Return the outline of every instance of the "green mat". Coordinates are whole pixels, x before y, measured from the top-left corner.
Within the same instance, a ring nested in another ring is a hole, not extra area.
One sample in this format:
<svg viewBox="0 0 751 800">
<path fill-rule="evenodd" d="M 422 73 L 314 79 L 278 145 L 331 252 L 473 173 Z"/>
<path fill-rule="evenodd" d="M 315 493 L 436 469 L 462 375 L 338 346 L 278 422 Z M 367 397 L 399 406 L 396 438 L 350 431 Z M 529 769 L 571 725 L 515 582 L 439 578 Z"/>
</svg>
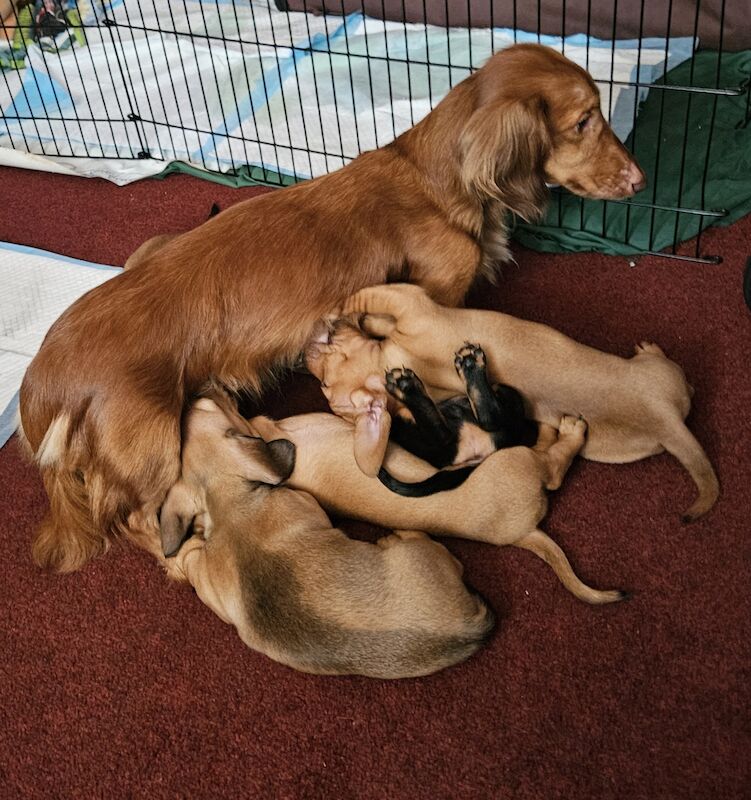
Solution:
<svg viewBox="0 0 751 800">
<path fill-rule="evenodd" d="M 544 252 L 571 252 L 594 251 L 617 255 L 630 255 L 645 251 L 658 251 L 696 236 L 703 229 L 713 224 L 728 225 L 751 211 L 751 123 L 745 125 L 749 111 L 748 93 L 733 97 L 665 90 L 651 90 L 639 110 L 636 127 L 625 144 L 635 154 L 648 177 L 649 187 L 634 198 L 634 203 L 653 203 L 670 208 L 684 208 L 727 211 L 727 215 L 706 216 L 606 202 L 584 200 L 564 192 L 556 192 L 545 219 L 540 225 L 518 224 L 513 237 L 527 247 Z M 718 66 L 718 53 L 700 50 L 693 59 L 666 73 L 661 83 L 678 86 L 734 87 L 747 86 L 751 75 L 751 50 L 735 53 L 723 53 Z M 241 186 L 269 182 L 284 186 L 295 182 L 295 178 L 254 167 L 243 167 L 231 173 L 211 173 L 174 161 L 158 177 L 175 172 L 184 172 L 228 185 Z M 714 131 L 709 143 L 710 123 L 714 116 Z"/>
</svg>

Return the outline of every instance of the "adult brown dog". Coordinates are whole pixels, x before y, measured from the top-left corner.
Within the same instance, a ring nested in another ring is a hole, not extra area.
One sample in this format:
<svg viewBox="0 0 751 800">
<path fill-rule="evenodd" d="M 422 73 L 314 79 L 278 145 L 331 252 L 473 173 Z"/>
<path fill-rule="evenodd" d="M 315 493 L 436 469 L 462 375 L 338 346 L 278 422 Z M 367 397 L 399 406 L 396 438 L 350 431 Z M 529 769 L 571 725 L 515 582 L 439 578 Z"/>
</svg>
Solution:
<svg viewBox="0 0 751 800">
<path fill-rule="evenodd" d="M 418 531 L 399 531 L 374 543 L 353 540 L 332 526 L 324 511 L 308 493 L 276 485 L 288 476 L 294 462 L 294 446 L 284 439 L 267 444 L 254 436 L 226 398 L 216 395 L 195 401 L 186 415 L 181 479 L 170 489 L 160 514 L 162 538 L 179 543 L 191 528 L 193 534 L 166 565 L 172 577 L 188 579 L 200 597 L 222 620 L 234 625 L 246 645 L 296 669 L 321 674 L 361 674 L 384 679 L 425 675 L 467 659 L 483 645 L 492 631 L 495 617 L 482 599 L 468 590 L 461 579 L 462 567 L 443 546 Z"/>
<path fill-rule="evenodd" d="M 375 474 L 382 460 L 389 427 L 384 372 L 395 367 L 410 367 L 437 395 L 465 392 L 465 385 L 454 367 L 454 353 L 467 342 L 483 346 L 490 379 L 514 386 L 524 397 L 529 417 L 553 425 L 563 414 L 581 414 L 588 422 L 588 437 L 581 455 L 592 460 L 614 463 L 629 462 L 668 450 L 688 470 L 700 494 L 683 516 L 688 522 L 706 513 L 715 504 L 719 491 L 717 478 L 704 450 L 685 425 L 693 392 L 679 366 L 667 358 L 657 344 L 641 343 L 632 359 L 624 359 L 578 343 L 548 326 L 521 320 L 499 312 L 448 308 L 435 303 L 420 287 L 404 284 L 364 288 L 346 303 L 346 311 L 367 315 L 362 324 L 383 338 L 375 340 L 351 325 L 339 326 L 331 342 L 327 333 L 308 346 L 306 364 L 320 380 L 333 411 L 355 422 L 358 463 L 368 474 Z"/>
<path fill-rule="evenodd" d="M 364 154 L 338 172 L 236 205 L 189 232 L 142 249 L 139 263 L 81 298 L 53 326 L 27 372 L 19 394 L 22 431 L 41 471 L 51 505 L 32 549 L 36 563 L 65 571 L 80 567 L 118 532 L 128 534 L 144 520 L 151 520 L 180 473 L 181 412 L 211 377 L 231 388 L 259 389 L 270 371 L 298 356 L 317 320 L 359 288 L 396 279 L 415 281 L 442 303 L 458 304 L 478 272 L 507 256 L 505 218 L 509 210 L 528 220 L 540 214 L 547 196 L 546 181 L 558 183 L 585 197 L 627 197 L 644 186 L 644 175 L 602 119 L 597 88 L 585 71 L 550 49 L 525 44 L 503 51 L 451 92 L 424 120 L 386 147 Z"/>
<path fill-rule="evenodd" d="M 267 441 L 283 438 L 295 444 L 295 465 L 286 485 L 311 493 L 327 511 L 353 519 L 360 519 L 386 527 L 406 528 L 530 550 L 549 564 L 565 587 L 578 598 L 594 605 L 623 600 L 627 594 L 618 590 L 596 590 L 584 584 L 575 574 L 565 554 L 557 544 L 538 527 L 547 510 L 546 489 L 557 489 L 575 456 L 584 444 L 586 422 L 569 416 L 558 421 L 561 430 L 542 424 L 539 439 L 535 448 L 517 447 L 497 451 L 484 460 L 462 484 L 453 490 L 424 497 L 404 497 L 389 490 L 375 478 L 367 476 L 357 468 L 353 451 L 354 430 L 349 423 L 329 413 L 310 413 L 275 421 L 263 416 L 251 418 L 250 427 Z M 430 465 L 395 445 L 390 445 L 384 462 L 389 471 L 400 479 L 414 483 L 425 480 L 437 471 Z"/>
</svg>

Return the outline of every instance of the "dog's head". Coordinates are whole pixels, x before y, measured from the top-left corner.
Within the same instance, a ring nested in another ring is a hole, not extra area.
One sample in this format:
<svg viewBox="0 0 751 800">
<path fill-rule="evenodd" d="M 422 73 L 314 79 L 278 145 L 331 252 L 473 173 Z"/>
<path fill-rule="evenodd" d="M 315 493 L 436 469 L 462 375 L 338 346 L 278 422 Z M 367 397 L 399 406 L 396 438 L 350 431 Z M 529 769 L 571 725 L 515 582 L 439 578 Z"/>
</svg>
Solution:
<svg viewBox="0 0 751 800">
<path fill-rule="evenodd" d="M 162 549 L 166 556 L 174 556 L 189 531 L 209 531 L 211 522 L 207 506 L 207 492 L 213 487 L 220 492 L 223 484 L 239 477 L 249 482 L 277 485 L 287 479 L 294 468 L 295 448 L 291 442 L 281 439 L 267 443 L 252 434 L 247 423 L 239 414 L 233 401 L 223 393 L 216 391 L 211 396 L 197 399 L 187 412 L 184 427 L 181 477 L 168 493 L 159 515 Z"/>
<path fill-rule="evenodd" d="M 321 383 L 322 391 L 334 413 L 354 424 L 354 454 L 358 465 L 365 474 L 372 476 L 377 474 L 385 455 L 391 424 L 391 417 L 388 410 L 389 396 L 386 391 L 378 340 L 369 335 L 351 319 L 343 318 L 330 323 L 321 325 L 310 341 L 305 352 L 305 366 Z"/>
<path fill-rule="evenodd" d="M 461 133 L 462 178 L 466 187 L 484 199 L 497 199 L 527 222 L 539 218 L 547 200 L 546 183 L 562 185 L 578 196 L 599 199 L 628 198 L 645 187 L 646 179 L 635 160 L 616 137 L 601 113 L 599 91 L 590 75 L 580 67 L 552 49 L 536 45 L 517 45 L 495 55 L 474 75 L 475 109 Z"/>
</svg>

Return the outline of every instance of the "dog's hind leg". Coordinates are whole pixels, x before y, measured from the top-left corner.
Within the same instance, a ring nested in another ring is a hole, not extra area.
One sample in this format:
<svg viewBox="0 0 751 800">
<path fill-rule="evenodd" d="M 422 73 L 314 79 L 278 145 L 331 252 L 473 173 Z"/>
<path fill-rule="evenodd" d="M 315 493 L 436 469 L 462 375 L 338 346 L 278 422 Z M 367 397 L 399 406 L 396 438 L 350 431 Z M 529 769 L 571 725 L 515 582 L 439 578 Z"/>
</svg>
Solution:
<svg viewBox="0 0 751 800">
<path fill-rule="evenodd" d="M 459 432 L 456 426 L 452 427 L 431 398 L 427 394 L 420 379 L 412 370 L 405 368 L 395 368 L 386 373 L 385 386 L 391 396 L 403 403 L 412 416 L 414 422 L 407 421 L 396 415 L 392 421 L 391 438 L 409 451 L 439 468 L 452 464 L 457 454 L 459 445 Z"/>
<path fill-rule="evenodd" d="M 519 444 L 525 431 L 524 403 L 520 394 L 511 387 L 500 384 L 494 388 L 489 383 L 486 368 L 486 356 L 481 346 L 467 342 L 455 355 L 454 363 L 457 373 L 464 383 L 467 396 L 474 415 L 480 427 L 484 430 L 495 434 L 496 444 L 499 448 Z"/>
<path fill-rule="evenodd" d="M 41 471 L 50 502 L 50 509 L 39 529 L 32 546 L 33 559 L 39 566 L 62 572 L 78 570 L 89 560 L 107 549 L 112 539 L 119 535 L 130 536 L 129 517 L 133 512 L 142 511 L 142 517 L 155 525 L 156 513 L 170 487 L 180 475 L 180 430 L 178 417 L 155 408 L 151 403 L 134 399 L 125 413 L 112 419 L 112 424 L 98 428 L 95 449 L 87 436 L 88 424 L 84 413 L 72 430 L 66 429 L 64 437 L 54 430 L 45 437 L 35 456 Z"/>
<path fill-rule="evenodd" d="M 627 593 L 620 590 L 596 590 L 583 583 L 576 575 L 568 559 L 562 549 L 545 533 L 538 529 L 512 544 L 517 547 L 531 551 L 546 562 L 554 571 L 563 585 L 578 599 L 591 604 L 605 604 L 620 601 L 628 597 Z"/>
<path fill-rule="evenodd" d="M 50 508 L 38 529 L 32 544 L 32 556 L 35 563 L 40 567 L 61 572 L 71 572 L 80 568 L 90 559 L 107 549 L 108 541 L 97 529 L 92 518 L 88 494 L 82 478 L 76 471 L 64 469 L 43 469 L 42 476 L 50 503 Z"/>
</svg>

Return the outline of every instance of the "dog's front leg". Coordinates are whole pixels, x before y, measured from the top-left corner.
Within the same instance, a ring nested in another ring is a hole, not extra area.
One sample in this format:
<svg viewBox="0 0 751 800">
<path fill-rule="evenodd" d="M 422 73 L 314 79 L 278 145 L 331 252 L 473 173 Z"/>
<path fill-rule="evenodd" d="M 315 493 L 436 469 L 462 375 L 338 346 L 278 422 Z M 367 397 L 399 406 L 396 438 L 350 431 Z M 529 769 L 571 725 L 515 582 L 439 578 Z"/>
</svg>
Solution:
<svg viewBox="0 0 751 800">
<path fill-rule="evenodd" d="M 466 296 L 480 269 L 482 257 L 482 250 L 476 239 L 468 234 L 446 224 L 446 219 L 431 220 L 429 224 L 412 226 L 410 239 L 407 244 L 407 257 L 409 281 L 422 287 L 431 298 L 442 305 L 453 307 L 463 305 Z"/>
</svg>

